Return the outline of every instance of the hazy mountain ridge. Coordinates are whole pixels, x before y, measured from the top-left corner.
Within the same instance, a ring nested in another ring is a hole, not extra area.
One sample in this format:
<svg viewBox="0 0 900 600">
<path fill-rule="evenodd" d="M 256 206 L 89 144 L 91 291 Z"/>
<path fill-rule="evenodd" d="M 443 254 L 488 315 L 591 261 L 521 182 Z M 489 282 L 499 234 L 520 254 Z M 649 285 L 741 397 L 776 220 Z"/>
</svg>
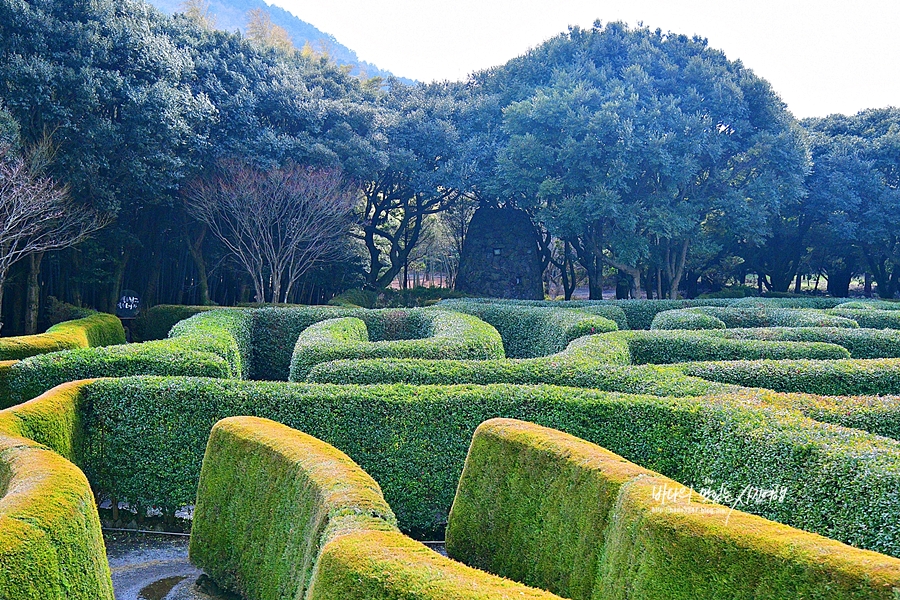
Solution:
<svg viewBox="0 0 900 600">
<path fill-rule="evenodd" d="M 339 64 L 354 65 L 352 73 L 356 75 L 390 77 L 392 73 L 359 59 L 356 52 L 336 40 L 333 35 L 326 33 L 279 7 L 268 4 L 262 0 L 209 0 L 210 12 L 215 15 L 216 28 L 228 31 L 245 30 L 248 12 L 255 9 L 263 9 L 269 13 L 273 23 L 285 29 L 298 49 L 302 48 L 308 41 L 316 52 L 325 49 L 334 61 Z M 146 0 L 151 4 L 167 14 L 181 13 L 183 0 Z M 415 83 L 410 79 L 398 77 L 406 83 Z"/>
</svg>

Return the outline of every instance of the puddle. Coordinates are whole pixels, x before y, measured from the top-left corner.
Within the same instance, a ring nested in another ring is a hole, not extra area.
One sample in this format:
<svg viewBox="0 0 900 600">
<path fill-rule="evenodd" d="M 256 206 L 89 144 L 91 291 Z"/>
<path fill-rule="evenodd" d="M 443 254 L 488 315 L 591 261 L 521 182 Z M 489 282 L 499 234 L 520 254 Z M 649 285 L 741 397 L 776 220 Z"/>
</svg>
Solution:
<svg viewBox="0 0 900 600">
<path fill-rule="evenodd" d="M 138 599 L 143 600 L 164 600 L 176 585 L 186 579 L 186 576 L 175 576 L 159 580 L 141 589 L 138 595 Z"/>
</svg>

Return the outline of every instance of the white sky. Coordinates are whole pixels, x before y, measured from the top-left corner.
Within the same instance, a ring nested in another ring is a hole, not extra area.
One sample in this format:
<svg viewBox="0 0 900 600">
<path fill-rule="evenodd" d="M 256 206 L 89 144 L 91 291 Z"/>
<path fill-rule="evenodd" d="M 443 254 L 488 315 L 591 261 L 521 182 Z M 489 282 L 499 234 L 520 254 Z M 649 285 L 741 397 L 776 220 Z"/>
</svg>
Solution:
<svg viewBox="0 0 900 600">
<path fill-rule="evenodd" d="M 731 60 L 738 59 L 770 82 L 797 117 L 822 116 L 833 113 L 853 113 L 866 108 L 900 106 L 900 0 L 436 0 L 266 0 L 294 13 L 357 52 L 359 58 L 401 76 L 423 81 L 464 79 L 469 73 L 503 63 L 574 25 L 590 27 L 595 20 L 641 22 L 653 29 L 707 37 L 711 47 L 722 49 Z"/>
</svg>

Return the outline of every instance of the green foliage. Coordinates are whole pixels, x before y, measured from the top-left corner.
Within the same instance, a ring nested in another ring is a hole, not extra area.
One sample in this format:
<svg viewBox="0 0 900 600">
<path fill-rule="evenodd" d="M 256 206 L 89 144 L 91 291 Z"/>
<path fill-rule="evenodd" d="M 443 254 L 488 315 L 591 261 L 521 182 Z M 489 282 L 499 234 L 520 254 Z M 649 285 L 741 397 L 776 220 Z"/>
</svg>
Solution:
<svg viewBox="0 0 900 600">
<path fill-rule="evenodd" d="M 141 342 L 164 339 L 168 337 L 169 332 L 174 325 L 179 322 L 201 312 L 214 309 L 216 307 L 172 305 L 156 305 L 145 311 L 142 311 L 134 321 L 131 329 L 135 342 Z"/>
<path fill-rule="evenodd" d="M 17 360 L 29 357 L 63 350 L 107 346 L 125 343 L 125 336 L 121 321 L 112 314 L 96 313 L 80 319 L 59 323 L 51 327 L 43 334 L 4 338 L 0 338 L 0 360 Z"/>
<path fill-rule="evenodd" d="M 348 290 L 329 301 L 329 305 L 348 307 L 358 307 L 371 309 L 382 308 L 412 308 L 429 306 L 449 298 L 464 298 L 468 295 L 448 288 L 430 287 L 414 287 L 407 290 L 387 288 L 377 292 L 369 290 L 357 289 Z"/>
<path fill-rule="evenodd" d="M 829 311 L 829 313 L 858 322 L 861 327 L 876 329 L 900 329 L 900 311 L 894 310 L 866 309 L 836 308 Z"/>
<path fill-rule="evenodd" d="M 219 584 L 250 600 L 274 600 L 303 597 L 308 588 L 321 550 L 330 535 L 368 528 L 395 530 L 396 519 L 383 497 L 377 483 L 342 452 L 310 436 L 268 420 L 249 417 L 236 417 L 218 422 L 210 434 L 201 469 L 191 536 L 190 558 Z M 259 512 L 263 506 L 266 516 L 260 520 Z"/>
<path fill-rule="evenodd" d="M 896 301 L 878 300 L 869 300 L 865 301 L 856 301 L 844 302 L 833 308 L 842 309 L 867 309 L 890 310 L 900 310 L 900 302 Z"/>
<path fill-rule="evenodd" d="M 564 350 L 568 343 L 581 336 L 618 330 L 616 323 L 606 318 L 581 311 L 554 307 L 530 306 L 499 302 L 472 302 L 468 300 L 456 300 L 441 303 L 442 308 L 466 313 L 477 317 L 495 327 L 502 337 L 506 356 L 513 358 L 525 358 L 545 356 Z"/>
<path fill-rule="evenodd" d="M 783 327 L 779 328 L 762 328 L 730 329 L 704 333 L 731 339 L 752 339 L 774 341 L 807 342 L 825 342 L 842 346 L 848 349 L 852 358 L 900 358 L 900 331 L 857 328 L 859 329 L 824 327 Z"/>
<path fill-rule="evenodd" d="M 640 598 L 717 598 L 762 595 L 773 598 L 806 597 L 890 598 L 900 582 L 900 561 L 860 550 L 748 515 L 738 506 L 728 507 L 707 502 L 675 481 L 661 477 L 595 445 L 557 431 L 510 419 L 496 419 L 482 423 L 475 432 L 452 508 L 447 529 L 447 554 L 470 565 L 575 599 L 620 598 L 636 592 Z"/>
<path fill-rule="evenodd" d="M 470 436 L 480 422 L 498 416 L 518 418 L 559 429 L 603 446 L 632 461 L 688 484 L 726 484 L 737 491 L 747 485 L 787 487 L 784 503 L 749 506 L 759 515 L 858 546 L 900 555 L 895 493 L 900 481 L 900 444 L 881 437 L 812 421 L 782 407 L 753 406 L 727 394 L 699 399 L 622 395 L 570 388 L 495 385 L 474 387 L 313 385 L 206 379 L 141 377 L 96 381 L 85 387 L 86 471 L 96 487 L 138 506 L 178 507 L 193 502 L 208 432 L 221 417 L 253 414 L 272 419 L 316 437 L 344 451 L 379 482 L 403 529 L 419 535 L 433 535 L 444 523 L 462 468 Z"/>
<path fill-rule="evenodd" d="M 712 315 L 710 315 L 690 309 L 675 309 L 677 310 L 664 311 L 656 315 L 650 325 L 650 330 L 691 330 L 714 329 L 725 329 L 726 325 L 722 320 Z"/>
<path fill-rule="evenodd" d="M 315 364 L 342 359 L 383 358 L 458 359 L 483 360 L 504 358 L 503 342 L 495 329 L 486 323 L 467 314 L 443 311 L 422 312 L 428 322 L 423 336 L 413 339 L 371 341 L 364 321 L 354 317 L 328 320 L 310 326 L 301 333 L 295 346 L 290 369 L 289 381 L 304 381 Z M 400 313 L 401 317 L 416 320 L 417 313 L 411 311 L 406 313 Z M 371 316 L 394 316 L 397 312 L 382 312 Z"/>
<path fill-rule="evenodd" d="M 498 598 L 513 598 L 525 600 L 560 600 L 557 596 L 544 591 L 531 588 L 473 569 L 444 557 L 424 545 L 395 532 L 377 531 L 359 531 L 338 537 L 324 548 L 309 596 L 310 600 L 434 600 L 458 599 L 491 600 Z"/>
<path fill-rule="evenodd" d="M 0 597 L 18 600 L 113 599 L 113 589 L 93 493 L 83 473 L 71 462 L 39 443 L 18 437 L 17 418 L 0 412 Z M 58 417 L 50 412 L 46 417 L 59 423 Z"/>
<path fill-rule="evenodd" d="M 687 363 L 678 367 L 686 374 L 712 381 L 750 387 L 759 387 L 781 392 L 800 392 L 830 396 L 891 395 L 900 394 L 900 359 L 858 359 L 819 361 L 811 360 L 772 360 Z"/>
<path fill-rule="evenodd" d="M 717 319 L 723 322 L 726 328 L 781 327 L 836 327 L 855 328 L 861 326 L 852 319 L 817 310 L 758 307 L 719 307 L 705 306 L 679 310 L 676 315 L 665 317 L 658 315 L 653 320 L 663 324 L 684 324 L 686 330 L 691 322 L 689 314 L 703 315 Z M 705 329 L 715 329 L 707 321 L 701 317 L 695 317 L 694 321 Z M 664 329 L 673 327 L 662 327 L 658 326 L 654 328 Z"/>
<path fill-rule="evenodd" d="M 714 299 L 737 298 L 751 297 L 758 296 L 758 291 L 754 288 L 742 285 L 733 286 L 724 288 L 717 292 L 713 292 L 699 295 L 698 299 Z"/>
</svg>

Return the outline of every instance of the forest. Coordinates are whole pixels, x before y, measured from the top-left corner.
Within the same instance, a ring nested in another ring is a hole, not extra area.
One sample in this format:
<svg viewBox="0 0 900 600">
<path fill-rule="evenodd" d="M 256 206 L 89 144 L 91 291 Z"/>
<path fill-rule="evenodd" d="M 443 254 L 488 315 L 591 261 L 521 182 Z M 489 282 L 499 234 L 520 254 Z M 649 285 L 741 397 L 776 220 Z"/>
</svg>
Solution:
<svg viewBox="0 0 900 600">
<path fill-rule="evenodd" d="M 171 18 L 140 0 L 0 0 L 0 280 L 3 335 L 35 333 L 58 302 L 112 312 L 123 289 L 138 291 L 142 304 L 323 303 L 347 289 L 414 285 L 422 280 L 452 286 L 468 221 L 478 207 L 514 207 L 531 217 L 547 278 L 560 280 L 567 298 L 582 279 L 595 299 L 610 282 L 630 297 L 678 298 L 754 282 L 769 293 L 800 291 L 803 279 L 814 278 L 832 296 L 847 296 L 854 277 L 865 277 L 867 292 L 889 299 L 900 291 L 900 109 L 872 109 L 854 115 L 797 121 L 767 81 L 698 38 L 606 22 L 567 31 L 503 65 L 473 74 L 465 81 L 409 85 L 395 79 L 361 78 L 309 48 L 296 49 L 260 14 L 243 35 L 215 30 L 196 1 Z M 44 200 L 49 218 L 27 238 L 21 223 L 33 200 Z"/>
</svg>

